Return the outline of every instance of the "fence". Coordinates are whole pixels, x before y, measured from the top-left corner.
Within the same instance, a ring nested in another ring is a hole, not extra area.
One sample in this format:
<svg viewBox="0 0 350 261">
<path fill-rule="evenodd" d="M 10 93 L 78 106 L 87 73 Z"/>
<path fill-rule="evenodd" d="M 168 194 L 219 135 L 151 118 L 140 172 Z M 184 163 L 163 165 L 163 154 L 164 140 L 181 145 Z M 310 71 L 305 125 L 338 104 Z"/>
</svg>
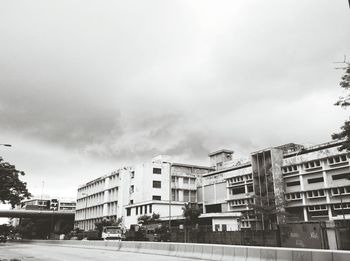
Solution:
<svg viewBox="0 0 350 261">
<path fill-rule="evenodd" d="M 226 232 L 218 231 L 212 231 L 201 228 L 196 229 L 188 229 L 184 230 L 178 229 L 172 229 L 171 238 L 172 243 L 173 242 L 202 243 L 213 244 L 243 245 L 256 246 L 280 246 L 280 241 L 279 230 L 263 231 L 224 231 Z"/>
<path fill-rule="evenodd" d="M 302 223 L 293 223 L 280 226 L 278 230 L 255 231 L 251 230 L 233 231 L 227 231 L 223 232 L 211 230 L 211 226 L 205 227 L 181 229 L 176 228 L 172 228 L 171 237 L 172 242 L 202 243 L 211 244 L 243 245 L 252 246 L 290 247 L 322 249 L 328 249 L 328 239 L 325 224 L 320 222 L 304 222 Z M 344 237 L 349 234 L 345 231 L 341 233 Z"/>
</svg>

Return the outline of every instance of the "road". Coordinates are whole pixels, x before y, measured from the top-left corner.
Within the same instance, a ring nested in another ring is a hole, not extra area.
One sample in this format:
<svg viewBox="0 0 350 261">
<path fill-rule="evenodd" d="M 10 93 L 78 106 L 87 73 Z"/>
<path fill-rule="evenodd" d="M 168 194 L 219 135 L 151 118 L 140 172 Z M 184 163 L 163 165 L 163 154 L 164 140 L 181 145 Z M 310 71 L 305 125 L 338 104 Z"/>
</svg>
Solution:
<svg viewBox="0 0 350 261">
<path fill-rule="evenodd" d="M 112 250 L 103 250 L 83 248 L 70 247 L 50 245 L 41 245 L 13 243 L 0 243 L 0 261 L 100 261 L 128 261 L 132 260 L 153 261 L 173 261 L 177 260 L 182 261 L 189 261 L 193 259 L 155 255 L 127 252 L 123 252 Z"/>
</svg>

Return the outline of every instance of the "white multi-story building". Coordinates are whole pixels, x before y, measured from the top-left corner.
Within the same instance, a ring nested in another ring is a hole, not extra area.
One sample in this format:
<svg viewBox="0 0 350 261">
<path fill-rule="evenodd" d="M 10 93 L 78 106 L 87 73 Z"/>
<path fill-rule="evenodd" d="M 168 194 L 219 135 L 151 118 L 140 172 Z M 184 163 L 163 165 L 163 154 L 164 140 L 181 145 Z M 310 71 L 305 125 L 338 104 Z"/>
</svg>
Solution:
<svg viewBox="0 0 350 261">
<path fill-rule="evenodd" d="M 76 200 L 72 198 L 54 197 L 47 195 L 41 195 L 39 196 L 34 196 L 29 199 L 22 200 L 20 206 L 17 207 L 20 209 L 41 210 L 50 210 L 50 204 L 53 199 L 57 203 L 57 207 L 56 211 L 75 211 L 76 205 Z"/>
<path fill-rule="evenodd" d="M 285 222 L 285 217 L 297 221 L 350 219 L 350 176 L 349 153 L 337 150 L 342 142 L 331 142 L 307 147 L 296 144 L 288 144 L 251 153 L 250 159 L 242 161 L 232 159 L 233 151 L 229 150 L 222 150 L 209 154 L 211 167 L 205 167 L 171 162 L 167 157 L 157 157 L 149 162 L 119 169 L 111 174 L 99 178 L 79 187 L 78 192 L 76 219 L 76 226 L 85 229 L 93 229 L 95 222 L 112 218 L 116 219 L 122 217 L 124 226 L 128 228 L 132 224 L 137 224 L 138 217 L 154 213 L 159 214 L 162 220 L 172 220 L 182 218 L 184 202 L 195 202 L 203 209 L 203 213 L 200 217 L 201 223 L 207 225 L 212 225 L 214 230 L 263 229 L 268 226 Z M 262 217 L 256 214 L 252 204 L 264 206 L 279 206 L 275 211 L 281 213 L 267 223 Z M 283 215 L 286 211 L 290 215 Z"/>
<path fill-rule="evenodd" d="M 329 142 L 313 146 L 306 147 L 296 144 L 288 144 L 273 148 L 264 149 L 251 154 L 251 160 L 244 162 L 235 163 L 231 156 L 223 157 L 231 151 L 218 151 L 222 154 L 221 160 L 217 163 L 212 159 L 213 165 L 216 165 L 216 170 L 207 174 L 203 175 L 202 187 L 198 187 L 198 203 L 203 205 L 204 216 L 211 216 L 214 229 L 219 231 L 227 229 L 229 222 L 220 214 L 239 213 L 239 227 L 248 229 L 253 228 L 262 229 L 264 225 L 259 218 L 255 218 L 248 214 L 255 210 L 250 207 L 254 204 L 261 204 L 258 200 L 265 200 L 266 206 L 274 204 L 280 208 L 275 210 L 282 214 L 286 210 L 289 221 L 336 220 L 350 219 L 350 157 L 348 152 L 337 150 L 342 142 Z M 276 217 L 275 223 L 280 223 L 286 220 L 276 220 L 282 217 Z M 238 217 L 231 217 L 237 220 Z"/>
<path fill-rule="evenodd" d="M 87 183 L 78 188 L 76 217 L 75 218 L 75 226 L 85 230 L 94 229 L 95 223 L 105 219 L 112 219 L 116 220 L 122 217 L 123 226 L 129 228 L 131 224 L 137 224 L 139 216 L 146 215 L 159 214 L 161 219 L 166 220 L 181 218 L 184 202 L 197 202 L 197 187 L 200 181 L 199 177 L 204 174 L 209 172 L 212 168 L 192 165 L 170 162 L 169 157 L 163 156 L 158 156 L 151 161 L 129 167 L 125 167 Z"/>
</svg>

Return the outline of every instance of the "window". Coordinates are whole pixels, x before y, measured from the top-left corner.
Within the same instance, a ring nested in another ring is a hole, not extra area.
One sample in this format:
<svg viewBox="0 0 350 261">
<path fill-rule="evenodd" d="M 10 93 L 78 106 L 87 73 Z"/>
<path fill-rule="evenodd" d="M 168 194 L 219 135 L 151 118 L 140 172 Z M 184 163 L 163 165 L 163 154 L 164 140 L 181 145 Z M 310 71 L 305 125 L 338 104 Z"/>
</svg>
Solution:
<svg viewBox="0 0 350 261">
<path fill-rule="evenodd" d="M 286 185 L 287 187 L 300 185 L 300 181 L 295 181 L 291 182 L 287 182 Z"/>
<path fill-rule="evenodd" d="M 130 205 L 134 204 L 133 203 L 133 200 L 130 200 Z"/>
<path fill-rule="evenodd" d="M 306 170 L 317 168 L 320 168 L 321 166 L 321 164 L 319 160 L 315 160 L 317 161 L 313 161 L 305 163 L 304 166 Z"/>
<path fill-rule="evenodd" d="M 149 207 L 149 213 L 152 214 L 152 204 L 150 204 Z"/>
<path fill-rule="evenodd" d="M 248 185 L 247 188 L 248 192 L 253 192 L 254 190 L 253 189 L 253 185 Z"/>
<path fill-rule="evenodd" d="M 131 214 L 131 208 L 127 208 L 126 210 L 127 212 L 127 216 L 130 216 Z"/>
<path fill-rule="evenodd" d="M 131 185 L 130 188 L 130 193 L 134 193 L 134 185 Z"/>
<path fill-rule="evenodd" d="M 350 194 L 350 186 L 346 186 L 348 187 L 344 187 L 332 188 L 332 195 L 334 196 L 342 194 Z"/>
<path fill-rule="evenodd" d="M 215 226 L 215 231 L 219 231 L 220 227 L 219 223 L 218 225 L 217 223 Z"/>
<path fill-rule="evenodd" d="M 325 193 L 324 190 L 316 190 L 312 191 L 308 191 L 307 194 L 307 198 L 316 198 L 325 197 Z"/>
<path fill-rule="evenodd" d="M 175 189 L 172 189 L 171 194 L 172 192 L 172 201 L 176 201 L 176 197 L 175 192 L 176 194 Z"/>
<path fill-rule="evenodd" d="M 196 202 L 196 191 L 191 191 L 190 194 L 190 202 Z"/>
<path fill-rule="evenodd" d="M 329 165 L 331 165 L 341 163 L 347 162 L 347 157 L 344 153 L 343 155 L 339 155 L 332 157 L 328 159 Z"/>
<path fill-rule="evenodd" d="M 227 231 L 227 225 L 226 224 L 222 224 L 222 231 L 225 232 Z"/>
<path fill-rule="evenodd" d="M 153 181 L 153 188 L 161 188 L 161 181 Z"/>
<path fill-rule="evenodd" d="M 161 174 L 162 169 L 160 168 L 153 168 L 153 174 Z"/>
<path fill-rule="evenodd" d="M 185 184 L 189 184 L 189 178 L 183 178 L 183 183 Z"/>
<path fill-rule="evenodd" d="M 147 214 L 147 205 L 144 206 L 145 210 L 145 214 Z"/>
<path fill-rule="evenodd" d="M 191 185 L 195 185 L 195 179 L 194 178 L 190 178 L 190 183 Z"/>
<path fill-rule="evenodd" d="M 131 171 L 130 175 L 131 179 L 134 179 L 135 173 L 135 171 Z"/>
<path fill-rule="evenodd" d="M 308 179 L 308 184 L 316 183 L 323 182 L 324 181 L 323 177 L 317 177 L 319 178 L 314 178 Z"/>
<path fill-rule="evenodd" d="M 184 190 L 183 193 L 183 201 L 188 202 L 190 201 L 189 195 L 189 191 L 188 190 Z"/>
<path fill-rule="evenodd" d="M 288 166 L 282 167 L 282 173 L 290 173 L 297 172 L 298 170 L 297 165 L 290 165 L 292 166 Z"/>
<path fill-rule="evenodd" d="M 143 214 L 143 208 L 144 207 L 140 206 L 140 214 Z"/>
<path fill-rule="evenodd" d="M 153 195 L 152 198 L 152 200 L 156 200 L 160 201 L 161 200 L 161 196 L 159 196 Z"/>
<path fill-rule="evenodd" d="M 136 207 L 136 215 L 138 215 L 138 207 Z"/>
<path fill-rule="evenodd" d="M 350 181 L 350 174 L 348 173 L 344 173 L 346 174 L 342 174 L 332 175 L 332 179 L 334 180 L 345 179 L 349 179 Z"/>
<path fill-rule="evenodd" d="M 243 187 L 240 187 L 236 188 L 232 188 L 231 190 L 232 194 L 240 194 L 245 193 L 245 188 Z"/>
<path fill-rule="evenodd" d="M 301 194 L 298 192 L 294 193 L 290 193 L 285 195 L 286 200 L 297 200 L 301 199 Z"/>
</svg>

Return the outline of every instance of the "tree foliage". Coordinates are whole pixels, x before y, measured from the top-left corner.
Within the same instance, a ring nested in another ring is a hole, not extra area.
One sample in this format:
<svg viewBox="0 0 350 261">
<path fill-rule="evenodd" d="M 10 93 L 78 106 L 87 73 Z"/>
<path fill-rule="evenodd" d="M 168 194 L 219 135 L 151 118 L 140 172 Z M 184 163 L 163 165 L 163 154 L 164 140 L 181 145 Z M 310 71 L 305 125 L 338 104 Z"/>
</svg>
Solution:
<svg viewBox="0 0 350 261">
<path fill-rule="evenodd" d="M 6 204 L 10 203 L 12 207 L 19 204 L 22 200 L 30 197 L 32 195 L 28 191 L 26 183 L 20 180 L 20 176 L 24 176 L 26 174 L 22 171 L 17 170 L 15 166 L 7 162 L 4 162 L 0 156 L 0 202 Z"/>
<path fill-rule="evenodd" d="M 151 217 L 150 215 L 145 215 L 138 217 L 138 224 L 141 224 L 146 225 L 156 223 L 160 221 L 160 215 L 158 214 L 153 213 Z"/>
<path fill-rule="evenodd" d="M 102 234 L 103 227 L 108 226 L 120 226 L 122 222 L 122 218 L 119 218 L 116 220 L 113 219 L 109 220 L 104 219 L 100 222 L 96 222 L 95 224 L 95 228 L 98 232 L 100 237 Z"/>
<path fill-rule="evenodd" d="M 265 197 L 261 197 L 254 194 L 254 203 L 248 203 L 248 207 L 253 211 L 247 212 L 247 216 L 251 218 L 259 217 L 263 223 L 265 229 L 272 229 L 276 223 L 278 218 L 285 219 L 288 213 L 284 210 L 288 203 L 289 202 L 285 201 L 285 200 L 278 204 L 275 203 L 275 199 L 274 195 L 266 195 Z"/>
<path fill-rule="evenodd" d="M 187 202 L 183 208 L 183 215 L 185 219 L 185 223 L 191 225 L 198 223 L 198 219 L 201 213 L 201 211 L 198 205 L 199 204 L 188 203 Z"/>
<path fill-rule="evenodd" d="M 344 64 L 347 66 L 340 68 L 345 70 L 344 74 L 341 78 L 340 86 L 343 88 L 346 93 L 346 95 L 342 97 L 340 97 L 338 101 L 334 104 L 343 108 L 348 108 L 350 105 L 350 63 L 344 61 Z M 343 126 L 341 126 L 341 130 L 339 133 L 335 133 L 332 135 L 332 139 L 335 140 L 341 140 L 343 141 L 342 145 L 339 149 L 340 151 L 345 150 L 350 151 L 350 120 L 346 120 Z"/>
</svg>

